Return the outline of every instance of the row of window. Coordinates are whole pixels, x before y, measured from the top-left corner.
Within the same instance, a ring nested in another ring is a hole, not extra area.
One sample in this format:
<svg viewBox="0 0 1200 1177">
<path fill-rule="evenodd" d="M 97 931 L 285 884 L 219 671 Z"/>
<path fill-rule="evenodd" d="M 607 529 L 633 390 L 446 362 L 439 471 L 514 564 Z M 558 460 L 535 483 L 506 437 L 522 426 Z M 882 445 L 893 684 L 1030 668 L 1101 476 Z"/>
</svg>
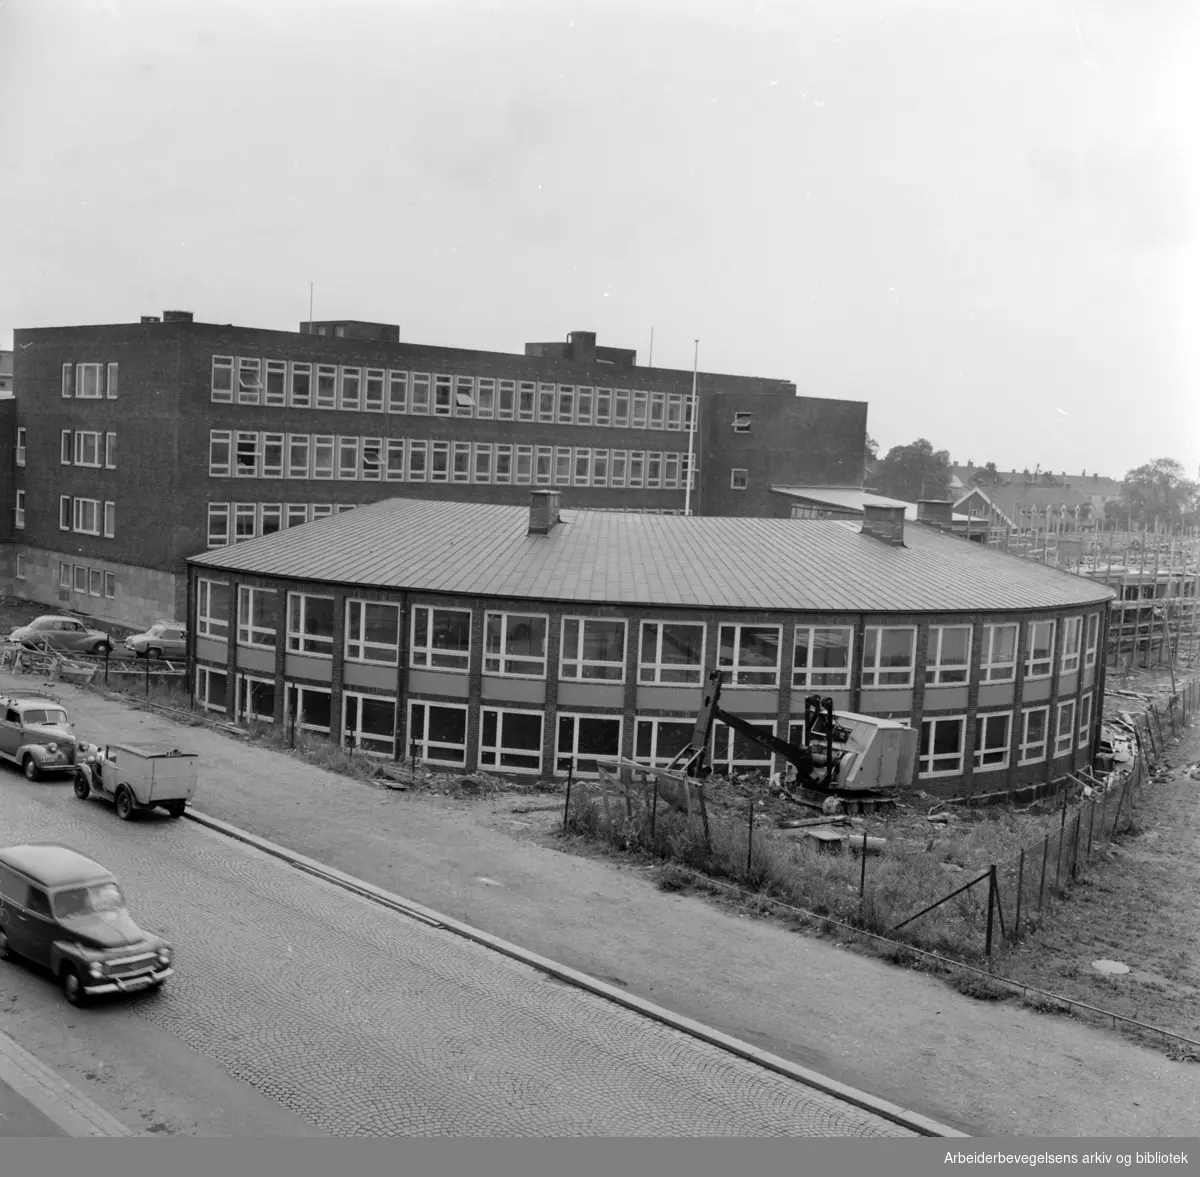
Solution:
<svg viewBox="0 0 1200 1177">
<path fill-rule="evenodd" d="M 211 477 L 475 483 L 680 489 L 686 484 L 688 465 L 687 453 L 613 450 L 584 447 L 532 446 L 455 441 L 212 430 L 210 436 L 209 471 Z M 64 455 L 68 436 L 64 431 Z"/>
<path fill-rule="evenodd" d="M 115 573 L 85 566 L 60 561 L 58 565 L 58 587 L 93 597 L 116 598 L 116 578 Z"/>
<path fill-rule="evenodd" d="M 558 678 L 622 683 L 625 677 L 628 624 L 623 618 L 563 617 Z M 699 622 L 642 621 L 638 657 L 638 682 L 645 684 L 699 685 L 702 681 L 707 627 Z M 484 611 L 483 673 L 513 677 L 546 677 L 549 615 Z M 419 605 L 412 607 L 409 666 L 464 674 L 470 666 L 472 615 L 470 610 Z M 719 627 L 717 664 L 733 687 L 778 687 L 780 677 L 782 626 L 722 623 Z M 848 689 L 854 632 L 851 626 L 801 626 L 796 626 L 790 675 L 793 688 Z M 344 657 L 396 666 L 400 657 L 400 607 L 394 604 L 347 600 Z M 913 685 L 916 627 L 871 626 L 865 629 L 861 685 L 882 688 Z M 332 658 L 334 639 L 334 597 L 291 592 L 286 594 L 286 649 Z M 931 626 L 924 679 L 928 685 L 965 684 L 969 675 L 973 626 Z M 278 591 L 239 585 L 236 626 L 238 644 L 275 649 Z M 984 626 L 980 678 L 986 682 L 1014 682 L 1017 622 Z M 209 579 L 198 580 L 197 633 L 227 641 L 231 618 L 229 584 Z M 1087 615 L 1087 647 L 1083 647 L 1084 616 L 1064 618 L 1060 668 L 1065 674 L 1096 663 L 1099 614 Z M 1056 621 L 1030 622 L 1026 680 L 1051 674 Z"/>
<path fill-rule="evenodd" d="M 544 711 L 486 707 L 480 708 L 479 765 L 506 772 L 542 774 Z M 1021 767 L 1065 756 L 1088 745 L 1091 734 L 1093 695 L 1082 695 L 1077 721 L 1075 699 L 1057 705 L 1054 731 L 1049 730 L 1049 704 L 1021 711 L 1021 741 L 1015 750 Z M 466 763 L 468 706 L 460 704 L 409 701 L 406 747 L 399 752 L 436 764 L 461 767 Z M 622 716 L 558 713 L 554 774 L 596 774 L 596 759 L 614 759 L 621 754 Z M 395 755 L 397 698 L 343 692 L 342 737 L 346 744 L 366 751 Z M 964 771 L 967 716 L 929 718 L 922 723 L 917 764 L 918 777 L 957 776 Z M 635 717 L 635 757 L 646 764 L 666 765 L 692 740 L 695 717 L 639 717 Z M 1012 752 L 1013 711 L 980 714 L 976 717 L 973 765 L 977 773 L 1008 769 Z M 710 754 L 716 771 L 772 770 L 772 754 L 756 742 L 718 722 L 714 724 Z M 329 735 L 332 716 L 332 690 L 287 683 L 283 719 L 305 730 Z M 250 675 L 236 676 L 237 719 L 274 722 L 276 681 Z M 197 698 L 206 709 L 225 712 L 227 673 L 211 667 L 197 668 Z M 786 738 L 795 743 L 804 740 L 803 723 L 790 722 Z M 753 722 L 752 727 L 776 735 L 775 722 Z"/>
<path fill-rule="evenodd" d="M 60 497 L 60 514 L 59 529 L 110 538 L 115 538 L 115 502 L 89 499 L 64 495 Z M 23 504 L 23 492 L 18 492 Z"/>
<path fill-rule="evenodd" d="M 402 371 L 214 355 L 212 362 L 211 398 L 214 402 L 344 411 L 445 416 L 516 421 L 687 431 L 691 425 L 693 398 L 683 394 L 556 384 L 469 376 Z"/>
<path fill-rule="evenodd" d="M 116 454 L 116 432 L 108 432 L 60 430 L 60 461 L 62 465 L 71 465 L 98 468 L 114 469 Z"/>
<path fill-rule="evenodd" d="M 225 546 L 270 534 L 338 513 L 344 513 L 353 509 L 356 504 L 254 503 L 209 503 L 208 507 L 207 542 L 209 548 Z"/>
<path fill-rule="evenodd" d="M 114 362 L 104 363 L 62 363 L 61 395 L 63 399 L 118 399 L 118 364 Z"/>
</svg>

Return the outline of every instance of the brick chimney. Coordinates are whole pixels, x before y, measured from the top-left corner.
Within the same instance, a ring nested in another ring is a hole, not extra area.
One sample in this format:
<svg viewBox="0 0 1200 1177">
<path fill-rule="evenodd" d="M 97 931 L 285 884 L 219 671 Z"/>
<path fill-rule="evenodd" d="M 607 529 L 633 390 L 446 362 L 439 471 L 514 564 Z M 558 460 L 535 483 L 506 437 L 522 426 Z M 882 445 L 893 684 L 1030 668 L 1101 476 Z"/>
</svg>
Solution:
<svg viewBox="0 0 1200 1177">
<path fill-rule="evenodd" d="M 163 322 L 193 322 L 193 313 L 188 311 L 172 310 L 165 310 L 163 313 Z"/>
<path fill-rule="evenodd" d="M 948 526 L 952 524 L 953 518 L 953 502 L 948 500 L 936 500 L 920 499 L 918 503 L 918 520 L 929 523 Z"/>
<path fill-rule="evenodd" d="M 864 504 L 864 512 L 862 530 L 862 534 L 872 536 L 892 546 L 904 546 L 904 507 L 900 506 L 893 507 L 874 504 Z"/>
<path fill-rule="evenodd" d="M 559 521 L 560 492 L 553 490 L 534 490 L 531 496 L 530 513 L 528 535 L 548 535 Z"/>
</svg>

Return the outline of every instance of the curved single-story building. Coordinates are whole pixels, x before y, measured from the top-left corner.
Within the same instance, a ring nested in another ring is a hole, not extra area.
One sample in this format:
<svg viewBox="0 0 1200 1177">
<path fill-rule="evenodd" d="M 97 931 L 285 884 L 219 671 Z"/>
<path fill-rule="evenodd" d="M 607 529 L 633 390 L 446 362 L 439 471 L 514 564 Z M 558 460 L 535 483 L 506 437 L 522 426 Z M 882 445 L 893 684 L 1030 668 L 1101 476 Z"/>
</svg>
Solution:
<svg viewBox="0 0 1200 1177">
<path fill-rule="evenodd" d="M 296 725 L 381 755 L 419 757 L 434 766 L 550 776 L 594 770 L 594 757 L 620 754 L 665 764 L 689 737 L 709 670 L 725 670 L 724 708 L 785 738 L 799 738 L 806 694 L 832 697 L 836 709 L 903 720 L 921 732 L 914 786 L 943 795 L 983 793 L 1041 783 L 1090 762 L 1104 684 L 1103 649 L 1111 589 L 905 520 L 901 508 L 868 507 L 862 522 L 663 516 L 561 509 L 557 492 L 533 492 L 531 507 L 396 498 L 189 559 L 189 640 L 195 693 L 205 707 L 238 718 Z M 779 768 L 762 748 L 718 723 L 713 736 L 715 768 Z"/>
</svg>

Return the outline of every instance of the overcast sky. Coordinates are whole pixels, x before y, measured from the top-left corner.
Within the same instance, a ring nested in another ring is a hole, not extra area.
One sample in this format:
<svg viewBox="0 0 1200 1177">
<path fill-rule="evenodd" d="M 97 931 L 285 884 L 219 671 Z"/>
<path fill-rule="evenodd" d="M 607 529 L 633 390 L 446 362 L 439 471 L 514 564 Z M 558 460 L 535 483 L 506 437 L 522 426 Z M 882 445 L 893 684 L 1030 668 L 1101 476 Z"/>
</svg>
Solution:
<svg viewBox="0 0 1200 1177">
<path fill-rule="evenodd" d="M 192 310 L 199 320 L 295 331 L 315 282 L 314 315 L 399 322 L 405 341 L 520 352 L 525 342 L 595 329 L 602 344 L 636 348 L 644 364 L 654 327 L 654 365 L 690 369 L 697 337 L 702 369 L 793 380 L 802 394 L 869 401 L 869 429 L 883 449 L 924 436 L 958 460 L 1114 474 L 1164 454 L 1200 467 L 1200 255 L 1195 218 L 1200 142 L 1185 113 L 1200 109 L 1200 52 L 1189 0 L 819 0 L 526 2 L 243 0 L 5 0 L 0 6 L 0 347 L 12 347 L 12 328 L 131 320 L 169 308 Z"/>
</svg>

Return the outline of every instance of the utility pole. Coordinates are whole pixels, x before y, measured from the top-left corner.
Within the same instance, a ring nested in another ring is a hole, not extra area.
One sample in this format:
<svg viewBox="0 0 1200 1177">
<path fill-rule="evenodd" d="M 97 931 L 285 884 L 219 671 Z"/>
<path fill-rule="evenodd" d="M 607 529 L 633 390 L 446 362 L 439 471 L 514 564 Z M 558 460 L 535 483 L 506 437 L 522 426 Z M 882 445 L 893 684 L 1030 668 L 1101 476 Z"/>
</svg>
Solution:
<svg viewBox="0 0 1200 1177">
<path fill-rule="evenodd" d="M 697 426 L 698 414 L 697 386 L 698 372 L 698 338 L 694 343 L 694 356 L 693 379 L 688 450 L 688 465 L 685 495 L 685 515 L 691 516 L 691 490 L 694 477 L 694 439 Z"/>
</svg>

